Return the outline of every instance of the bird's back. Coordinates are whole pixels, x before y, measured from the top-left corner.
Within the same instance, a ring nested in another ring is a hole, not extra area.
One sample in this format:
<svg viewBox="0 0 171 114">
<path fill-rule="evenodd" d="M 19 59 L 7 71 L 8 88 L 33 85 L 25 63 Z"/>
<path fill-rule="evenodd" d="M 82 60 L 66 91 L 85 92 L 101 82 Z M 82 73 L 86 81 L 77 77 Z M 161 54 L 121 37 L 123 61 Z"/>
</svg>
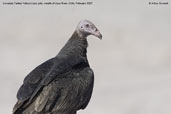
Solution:
<svg viewBox="0 0 171 114">
<path fill-rule="evenodd" d="M 44 114 L 48 113 L 53 114 L 69 114 L 76 113 L 76 111 L 80 109 L 84 109 L 87 105 L 90 99 L 92 93 L 94 80 L 94 75 L 92 70 L 88 67 L 83 67 L 85 68 L 75 69 L 74 69 L 59 76 L 54 79 L 53 82 L 43 88 L 42 92 L 40 94 L 35 100 L 22 114 L 26 114 L 29 112 L 32 114 Z"/>
</svg>

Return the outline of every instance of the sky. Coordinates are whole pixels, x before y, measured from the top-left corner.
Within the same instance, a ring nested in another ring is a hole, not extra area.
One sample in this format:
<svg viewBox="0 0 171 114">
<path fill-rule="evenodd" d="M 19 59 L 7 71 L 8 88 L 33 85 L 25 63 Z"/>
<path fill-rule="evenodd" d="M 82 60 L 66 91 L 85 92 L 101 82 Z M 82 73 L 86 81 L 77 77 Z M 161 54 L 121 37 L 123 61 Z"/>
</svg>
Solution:
<svg viewBox="0 0 171 114">
<path fill-rule="evenodd" d="M 93 4 L 87 5 L 22 5 L 4 5 L 5 0 L 0 0 L 0 75 L 0 87 L 1 91 L 0 98 L 0 114 L 11 114 L 13 107 L 17 100 L 16 97 L 17 91 L 21 85 L 24 78 L 30 71 L 43 62 L 55 56 L 71 36 L 80 20 L 88 19 L 94 23 L 103 35 L 103 39 L 100 40 L 93 36 L 88 37 L 89 46 L 88 49 L 88 60 L 95 74 L 95 81 L 93 95 L 87 108 L 78 112 L 78 114 L 129 114 L 171 114 L 171 90 L 171 34 L 171 5 L 162 5 L 157 2 L 163 2 L 165 1 L 131 0 L 127 1 L 119 0 L 107 0 L 103 1 L 93 0 L 29 0 L 29 2 L 80 2 L 90 2 Z M 10 2 L 23 2 L 23 0 L 7 0 Z M 158 4 L 149 4 L 149 2 L 156 2 Z"/>
</svg>

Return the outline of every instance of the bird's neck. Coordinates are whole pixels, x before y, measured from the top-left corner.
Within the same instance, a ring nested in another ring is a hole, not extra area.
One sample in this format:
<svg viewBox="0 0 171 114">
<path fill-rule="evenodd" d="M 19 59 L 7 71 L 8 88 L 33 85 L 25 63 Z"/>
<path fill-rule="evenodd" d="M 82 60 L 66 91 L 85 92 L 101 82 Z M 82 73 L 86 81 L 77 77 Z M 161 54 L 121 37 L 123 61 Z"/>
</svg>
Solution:
<svg viewBox="0 0 171 114">
<path fill-rule="evenodd" d="M 75 31 L 69 40 L 69 41 L 77 43 L 75 45 L 81 48 L 82 49 L 87 49 L 88 45 L 87 38 L 87 36 L 81 36 L 78 34 L 79 33 Z"/>
<path fill-rule="evenodd" d="M 75 31 L 71 37 L 65 45 L 61 50 L 59 53 L 60 54 L 68 54 L 66 53 L 75 54 L 79 54 L 77 55 L 84 57 L 88 57 L 86 56 L 88 44 L 87 39 L 86 37 L 80 37 L 76 31 Z"/>
</svg>

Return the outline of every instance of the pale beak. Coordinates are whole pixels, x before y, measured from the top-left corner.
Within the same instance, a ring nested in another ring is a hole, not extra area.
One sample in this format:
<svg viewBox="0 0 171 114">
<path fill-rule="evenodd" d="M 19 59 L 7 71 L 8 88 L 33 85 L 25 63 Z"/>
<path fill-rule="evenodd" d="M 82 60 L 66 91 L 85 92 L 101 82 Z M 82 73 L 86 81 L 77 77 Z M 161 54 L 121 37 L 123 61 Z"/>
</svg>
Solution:
<svg viewBox="0 0 171 114">
<path fill-rule="evenodd" d="M 102 35 L 98 29 L 96 29 L 92 32 L 92 36 L 93 35 L 97 37 L 101 40 L 102 39 Z"/>
<path fill-rule="evenodd" d="M 98 36 L 98 37 L 101 41 L 102 38 L 102 36 L 101 32 Z"/>
</svg>

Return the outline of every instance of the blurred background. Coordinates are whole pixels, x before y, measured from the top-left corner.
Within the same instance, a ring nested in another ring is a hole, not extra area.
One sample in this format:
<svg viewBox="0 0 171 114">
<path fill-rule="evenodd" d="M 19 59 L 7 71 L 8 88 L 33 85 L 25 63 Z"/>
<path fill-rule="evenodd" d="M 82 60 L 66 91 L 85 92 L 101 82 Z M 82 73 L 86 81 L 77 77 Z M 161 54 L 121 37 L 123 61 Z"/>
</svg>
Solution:
<svg viewBox="0 0 171 114">
<path fill-rule="evenodd" d="M 29 5 L 25 6 L 7 5 L 2 5 L 3 0 L 0 0 L 0 76 L 0 114 L 11 114 L 13 106 L 16 102 L 16 94 L 25 76 L 38 65 L 50 58 L 55 56 L 71 36 L 80 20 L 87 19 L 93 22 L 99 29 L 103 35 L 103 39 L 101 41 L 92 36 L 88 37 L 89 44 L 88 51 L 88 58 L 91 66 L 95 73 L 95 83 L 92 98 L 88 106 L 85 110 L 77 112 L 80 114 L 171 114 L 171 48 L 171 8 L 170 4 L 166 5 L 149 5 L 149 3 L 154 1 L 142 0 L 131 0 L 127 1 L 123 0 L 106 0 L 104 1 L 92 0 L 93 4 L 91 5 L 45 5 L 39 6 Z M 83 0 L 79 0 L 78 1 L 83 2 Z"/>
</svg>

